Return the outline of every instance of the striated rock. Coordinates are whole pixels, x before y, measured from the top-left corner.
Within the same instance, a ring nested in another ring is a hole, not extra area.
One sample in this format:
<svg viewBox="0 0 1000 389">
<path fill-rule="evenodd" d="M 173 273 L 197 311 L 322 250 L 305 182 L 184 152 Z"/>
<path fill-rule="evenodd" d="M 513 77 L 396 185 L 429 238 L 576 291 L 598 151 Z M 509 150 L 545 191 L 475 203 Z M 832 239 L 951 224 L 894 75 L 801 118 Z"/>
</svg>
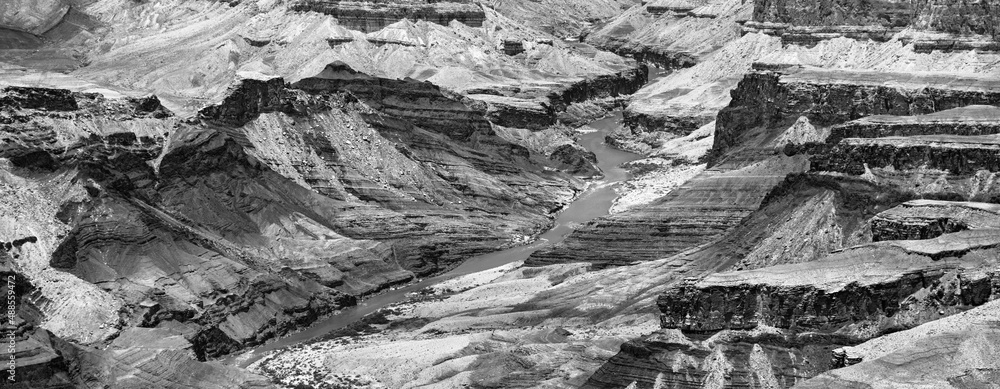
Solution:
<svg viewBox="0 0 1000 389">
<path fill-rule="evenodd" d="M 610 101 L 633 93 L 646 84 L 649 70 L 645 65 L 641 64 L 611 75 L 591 77 L 559 87 L 555 90 L 541 96 L 520 96 L 516 93 L 486 89 L 465 91 L 470 98 L 477 101 L 485 102 L 488 106 L 486 114 L 490 122 L 506 127 L 523 128 L 534 130 L 543 130 L 560 122 L 570 125 L 582 124 L 573 112 L 567 112 L 577 105 L 576 110 L 580 108 L 580 103 L 585 105 L 592 101 Z M 608 110 L 601 107 L 596 114 L 586 113 L 586 116 L 594 115 L 595 119 L 607 114 Z"/>
<path fill-rule="evenodd" d="M 833 171 L 856 175 L 864 174 L 867 166 L 901 170 L 932 169 L 949 172 L 950 174 L 968 176 L 980 171 L 995 172 L 1000 170 L 1000 163 L 997 159 L 997 153 L 1000 148 L 1000 139 L 993 136 L 972 136 L 956 137 L 945 135 L 929 136 L 889 137 L 873 139 L 862 139 L 852 138 L 843 140 L 827 151 L 810 158 L 811 169 L 815 171 Z"/>
<path fill-rule="evenodd" d="M 830 135 L 824 140 L 828 143 L 835 143 L 845 138 L 874 138 L 896 136 L 931 135 L 956 135 L 960 136 L 979 135 L 990 135 L 1000 133 L 1000 107 L 992 106 L 971 105 L 922 115 L 904 116 L 880 115 L 870 116 L 834 126 L 830 128 Z"/>
<path fill-rule="evenodd" d="M 557 147 L 549 156 L 550 159 L 572 167 L 569 171 L 574 174 L 585 176 L 596 176 L 601 174 L 600 170 L 596 168 L 597 159 L 593 152 L 588 151 L 582 147 L 578 145 L 570 143 Z"/>
<path fill-rule="evenodd" d="M 838 336 L 812 334 L 795 336 L 772 332 L 727 331 L 716 338 L 690 340 L 675 330 L 660 330 L 637 340 L 629 341 L 621 346 L 621 351 L 594 373 L 581 388 L 620 388 L 627 387 L 646 388 L 669 387 L 768 387 L 775 388 L 790 387 L 831 368 L 830 349 L 845 343 L 845 339 Z M 726 347 L 717 347 L 712 344 L 725 341 Z"/>
<path fill-rule="evenodd" d="M 389 25 L 404 19 L 413 21 L 424 20 L 447 26 L 453 19 L 472 27 L 482 27 L 486 17 L 482 9 L 472 1 L 466 0 L 455 0 L 448 2 L 414 0 L 401 2 L 380 0 L 370 1 L 311 0 L 298 0 L 289 6 L 289 10 L 301 12 L 319 12 L 335 17 L 345 27 L 366 32 L 378 31 Z"/>
<path fill-rule="evenodd" d="M 665 69 L 674 69 L 692 66 L 727 42 L 740 37 L 740 28 L 737 22 L 749 19 L 753 4 L 747 2 L 728 0 L 696 1 L 671 1 L 653 1 L 642 6 L 634 7 L 602 25 L 586 36 L 586 41 L 598 47 Z"/>
<path fill-rule="evenodd" d="M 15 167 L 53 170 L 63 163 L 96 163 L 100 160 L 114 160 L 125 154 L 139 155 L 144 159 L 154 159 L 165 142 L 165 137 L 177 120 L 160 103 L 155 97 L 142 98 L 108 99 L 96 94 L 72 93 L 68 90 L 39 88 L 8 87 L 3 90 L 0 102 L 3 118 L 0 124 L 0 134 L 4 134 L 4 142 L 0 146 L 0 157 L 8 158 Z"/>
<path fill-rule="evenodd" d="M 73 368 L 79 386 L 110 385 L 117 387 L 178 388 L 188 387 L 211 388 L 275 388 L 268 378 L 237 368 L 213 362 L 201 362 L 194 360 L 186 337 L 190 335 L 190 330 L 177 322 L 160 328 L 133 328 L 126 330 L 106 349 L 96 349 L 77 347 L 67 350 L 73 361 Z"/>
<path fill-rule="evenodd" d="M 153 358 L 168 371 L 191 357 L 213 358 L 280 336 L 354 302 L 355 298 L 422 275 L 439 272 L 476 253 L 493 250 L 542 227 L 575 183 L 533 164 L 547 159 L 496 137 L 482 107 L 425 82 L 379 79 L 350 71 L 353 80 L 305 79 L 300 85 L 314 85 L 311 91 L 289 88 L 282 79 L 244 80 L 232 88 L 228 99 L 200 111 L 199 120 L 179 121 L 154 99 L 108 99 L 101 96 L 42 89 L 7 89 L 4 95 L 7 138 L 0 148 L 25 177 L 12 181 L 22 186 L 46 173 L 39 166 L 79 181 L 81 195 L 68 202 L 58 198 L 57 222 L 68 227 L 45 256 L 44 270 L 59 269 L 94 285 L 121 302 L 116 328 L 152 327 L 184 323 L 189 352 L 176 353 L 173 346 L 139 358 Z M 93 366 L 117 365 L 148 369 L 107 356 L 87 356 Z M 455 117 L 429 115 L 430 107 L 455 109 Z M 566 164 L 580 162 L 561 152 Z M 168 378 L 153 372 L 153 381 Z M 535 186 L 550 179 L 552 187 Z M 107 374 L 128 374 L 126 369 Z"/>
<path fill-rule="evenodd" d="M 857 363 L 844 368 L 829 371 L 799 384 L 796 388 L 846 388 L 864 386 L 902 387 L 906 386 L 925 385 L 940 387 L 989 387 L 995 384 L 999 367 L 993 355 L 1000 338 L 994 321 L 1000 304 L 994 301 L 967 311 L 921 325 L 915 328 L 890 334 L 874 339 L 851 348 Z"/>
<path fill-rule="evenodd" d="M 763 129 L 788 126 L 800 116 L 805 116 L 813 125 L 828 126 L 873 115 L 919 115 L 976 104 L 1000 104 L 1000 86 L 994 86 L 995 80 L 983 77 L 968 77 L 939 74 L 917 75 L 852 71 L 850 72 L 808 70 L 802 70 L 787 74 L 758 72 L 747 75 L 734 92 L 730 106 L 720 111 L 713 151 L 717 155 L 737 145 L 742 145 L 753 139 L 762 139 Z M 762 96 L 771 96 L 766 101 L 758 99 Z"/>
<path fill-rule="evenodd" d="M 44 0 L 40 1 L 18 0 L 13 0 L 0 9 L 0 28 L 14 30 L 35 35 L 41 35 L 54 27 L 60 22 L 70 9 L 70 3 L 62 0 Z"/>
<path fill-rule="evenodd" d="M 21 255 L 21 246 L 35 243 L 35 237 L 26 237 L 12 242 L 4 242 L 0 251 L 0 291 L 4 297 L 5 306 L 4 313 L 0 318 L 0 328 L 4 333 L 5 343 L 0 352 L 0 356 L 5 362 L 3 377 L 5 387 L 18 388 L 70 388 L 74 387 L 69 374 L 69 366 L 62 352 L 64 341 L 55 337 L 52 333 L 40 327 L 45 316 L 36 304 L 46 303 L 35 286 L 24 275 L 16 269 L 15 259 Z M 15 374 L 11 375 L 7 363 L 13 360 L 15 364 L 14 369 Z M 7 346 L 13 341 L 15 347 L 13 351 Z"/>
<path fill-rule="evenodd" d="M 936 201 L 932 200 L 912 200 L 878 214 L 871 221 L 872 241 L 895 240 L 924 239 L 934 238 L 943 234 L 970 229 L 991 229 L 1000 227 L 1000 207 L 990 203 Z"/>
<path fill-rule="evenodd" d="M 525 50 L 522 42 L 513 40 L 505 40 L 502 42 L 503 46 L 504 53 L 510 56 L 514 56 L 524 52 Z"/>
<path fill-rule="evenodd" d="M 997 3 L 989 0 L 972 3 L 941 1 L 911 2 L 887 1 L 861 2 L 850 0 L 828 2 L 818 5 L 813 2 L 790 0 L 756 0 L 753 17 L 754 21 L 776 23 L 791 23 L 801 26 L 829 26 L 846 25 L 900 27 L 913 27 L 927 29 L 933 29 L 956 34 L 966 34 L 970 33 L 995 36 L 997 23 L 996 15 Z"/>
<path fill-rule="evenodd" d="M 488 94 L 468 95 L 472 99 L 484 102 L 488 105 L 486 114 L 491 122 L 501 126 L 534 130 L 543 130 L 556 124 L 558 119 L 555 111 L 548 103 L 539 101 L 526 101 L 515 97 L 499 96 Z"/>
<path fill-rule="evenodd" d="M 615 17 L 631 7 L 636 5 L 640 2 L 636 0 L 599 0 L 584 2 L 569 0 L 507 1 L 489 0 L 482 3 L 493 9 L 534 29 L 565 39 L 575 39 L 585 33 L 592 25 Z"/>
<path fill-rule="evenodd" d="M 526 265 L 537 266 L 555 263 L 583 261 L 590 262 L 598 268 L 613 265 L 625 265 L 663 258 L 709 242 L 736 225 L 758 207 L 768 191 L 783 180 L 787 174 L 803 171 L 802 160 L 789 158 L 768 161 L 743 167 L 729 165 L 705 171 L 663 197 L 647 205 L 636 207 L 628 211 L 596 219 L 577 229 L 563 242 L 553 247 L 539 250 L 526 261 Z"/>
<path fill-rule="evenodd" d="M 995 231 L 966 231 L 944 236 L 940 244 L 962 246 L 963 253 L 935 260 L 934 255 L 922 250 L 918 241 L 905 241 L 858 246 L 815 261 L 736 272 L 725 272 L 690 278 L 669 288 L 658 300 L 665 329 L 623 345 L 621 351 L 592 376 L 585 388 L 655 387 L 669 384 L 681 387 L 710 387 L 741 386 L 790 387 L 828 370 L 844 365 L 862 366 L 870 359 L 862 350 L 849 347 L 876 336 L 912 327 L 986 303 L 995 297 L 996 274 L 988 269 L 995 268 Z"/>
<path fill-rule="evenodd" d="M 742 29 L 743 34 L 760 33 L 780 37 L 783 44 L 792 44 L 806 46 L 812 46 L 824 41 L 839 38 L 847 38 L 857 40 L 870 40 L 878 42 L 884 42 L 888 41 L 904 30 L 900 27 L 889 27 L 878 25 L 831 25 L 817 26 L 795 25 L 785 23 L 763 22 L 754 20 L 743 24 Z"/>
<path fill-rule="evenodd" d="M 866 339 L 887 331 L 909 328 L 937 318 L 941 311 L 953 312 L 980 305 L 994 298 L 995 273 L 981 270 L 993 266 L 992 258 L 996 245 L 996 231 L 966 231 L 943 235 L 933 245 L 925 241 L 903 241 L 885 242 L 848 249 L 820 260 L 801 264 L 781 265 L 765 269 L 711 275 L 693 284 L 670 289 L 659 298 L 658 304 L 664 314 L 664 328 L 677 328 L 691 332 L 712 332 L 724 329 L 747 329 L 762 325 L 776 328 L 848 335 Z M 872 263 L 869 258 L 880 258 Z"/>
</svg>

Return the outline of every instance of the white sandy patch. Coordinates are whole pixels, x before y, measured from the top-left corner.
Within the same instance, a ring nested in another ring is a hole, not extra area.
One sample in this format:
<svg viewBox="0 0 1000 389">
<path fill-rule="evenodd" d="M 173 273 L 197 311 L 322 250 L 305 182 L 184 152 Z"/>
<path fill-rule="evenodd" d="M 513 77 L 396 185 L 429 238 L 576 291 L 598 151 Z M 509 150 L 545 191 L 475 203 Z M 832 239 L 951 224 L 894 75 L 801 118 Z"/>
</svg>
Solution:
<svg viewBox="0 0 1000 389">
<path fill-rule="evenodd" d="M 623 183 L 619 190 L 620 195 L 615 200 L 609 211 L 610 214 L 616 214 L 651 202 L 668 194 L 701 172 L 706 168 L 707 164 L 684 165 L 664 167 L 664 170 L 658 170 L 643 175 L 635 179 Z"/>
<path fill-rule="evenodd" d="M 448 280 L 442 282 L 429 287 L 435 294 L 462 292 L 489 283 L 514 270 L 522 266 L 524 261 L 518 261 L 483 271 L 466 275 Z"/>
<path fill-rule="evenodd" d="M 528 301 L 536 294 L 551 287 L 552 283 L 546 277 L 535 277 L 537 278 L 520 279 L 489 283 L 439 301 L 430 302 L 419 306 L 414 309 L 414 314 L 419 317 L 442 317 L 466 311 L 496 307 L 511 306 Z"/>
<path fill-rule="evenodd" d="M 356 347 L 349 346 L 329 353 L 324 358 L 325 366 L 333 372 L 374 377 L 378 377 L 379 381 L 390 387 L 400 387 L 415 380 L 419 374 L 443 359 L 452 355 L 469 345 L 474 338 L 468 334 L 434 339 L 401 341 L 380 344 L 364 345 Z"/>
</svg>

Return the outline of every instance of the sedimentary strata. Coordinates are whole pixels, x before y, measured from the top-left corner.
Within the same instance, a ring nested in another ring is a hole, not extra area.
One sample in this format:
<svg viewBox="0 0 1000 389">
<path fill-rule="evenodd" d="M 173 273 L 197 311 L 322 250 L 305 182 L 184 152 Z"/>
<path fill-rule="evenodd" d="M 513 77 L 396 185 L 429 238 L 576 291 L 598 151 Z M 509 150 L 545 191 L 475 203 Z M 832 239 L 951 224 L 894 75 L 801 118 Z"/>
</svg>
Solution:
<svg viewBox="0 0 1000 389">
<path fill-rule="evenodd" d="M 752 20 L 759 22 L 784 23 L 793 23 L 800 26 L 827 26 L 850 25 L 894 27 L 913 27 L 923 29 L 930 29 L 957 34 L 969 34 L 992 35 L 996 34 L 998 4 L 994 1 L 979 1 L 974 3 L 939 1 L 906 2 L 880 1 L 861 3 L 853 0 L 826 2 L 818 5 L 814 2 L 777 0 L 756 0 Z"/>
<path fill-rule="evenodd" d="M 487 17 L 481 8 L 472 1 L 464 0 L 456 0 L 448 2 L 426 1 L 351 1 L 329 0 L 298 0 L 289 6 L 289 10 L 303 12 L 320 12 L 337 18 L 340 23 L 348 28 L 366 32 L 377 31 L 404 18 L 412 21 L 423 20 L 447 26 L 453 19 L 471 27 L 481 27 Z"/>
<path fill-rule="evenodd" d="M 50 174 L 71 177 L 81 195 L 59 205 L 53 221 L 68 228 L 46 255 L 48 272 L 62 272 L 97 286 L 122 306 L 113 333 L 137 327 L 173 330 L 181 349 L 168 345 L 146 356 L 169 366 L 198 363 L 185 358 L 211 358 L 266 341 L 310 323 L 364 295 L 423 274 L 439 272 L 473 253 L 493 250 L 546 225 L 547 213 L 572 193 L 572 181 L 540 168 L 530 173 L 524 168 L 544 159 L 496 137 L 481 105 L 425 83 L 372 78 L 353 72 L 354 82 L 332 83 L 330 77 L 303 80 L 297 90 L 280 79 L 245 80 L 234 85 L 225 101 L 202 110 L 197 119 L 180 120 L 153 98 L 115 98 L 50 89 L 6 88 L 3 93 L 6 137 L 2 149 L 11 173 L 35 180 Z M 111 364 L 123 375 L 131 364 L 113 362 L 119 357 L 80 351 L 74 358 L 89 369 Z M 432 108 L 451 107 L 455 117 L 428 115 Z M 498 164 L 493 155 L 504 155 L 509 164 Z M 549 181 L 552 187 L 537 187 L 534 180 Z M 153 334 L 141 331 L 131 334 L 138 339 Z M 274 152 L 284 146 L 300 153 Z M 388 95 L 388 89 L 413 93 Z M 122 344 L 122 352 L 132 352 L 133 346 Z M 485 222 L 493 227 L 469 228 Z M 156 373 L 150 380 L 168 379 Z"/>
<path fill-rule="evenodd" d="M 843 388 L 874 384 L 889 387 L 895 386 L 930 385 L 945 387 L 987 387 L 996 382 L 998 369 L 997 360 L 991 356 L 1000 340 L 995 321 L 999 304 L 993 301 L 967 311 L 921 325 L 915 328 L 886 335 L 858 345 L 852 348 L 852 352 L 860 362 L 844 368 L 829 371 L 802 383 L 797 387 L 808 388 Z"/>
<path fill-rule="evenodd" d="M 879 213 L 871 221 L 872 241 L 918 239 L 929 239 L 947 233 L 971 229 L 990 229 L 1000 227 L 1000 208 L 991 203 L 920 200 L 913 200 Z"/>
</svg>

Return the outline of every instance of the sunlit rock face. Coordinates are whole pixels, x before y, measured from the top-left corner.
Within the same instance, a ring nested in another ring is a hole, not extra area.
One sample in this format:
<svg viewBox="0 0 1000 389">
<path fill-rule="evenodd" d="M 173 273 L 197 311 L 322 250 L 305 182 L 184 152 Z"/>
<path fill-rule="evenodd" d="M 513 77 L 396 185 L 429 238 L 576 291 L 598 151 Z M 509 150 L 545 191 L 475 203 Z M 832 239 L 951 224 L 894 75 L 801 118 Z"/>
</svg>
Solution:
<svg viewBox="0 0 1000 389">
<path fill-rule="evenodd" d="M 982 387 L 997 381 L 996 315 L 1000 181 L 1000 51 L 996 1 L 613 0 L 407 1 L 12 0 L 0 5 L 0 276 L 16 278 L 14 316 L 0 318 L 2 328 L 14 331 L 21 387 L 511 387 L 593 388 Z M 540 243 L 527 260 L 448 280 L 407 296 L 396 287 L 455 269 L 470 257 L 527 243 L 552 226 L 553 215 L 586 190 L 608 190 L 607 170 L 581 125 L 606 117 L 622 119 L 605 143 L 642 154 L 608 216 L 560 225 L 573 231 L 559 244 Z M 378 303 L 381 292 L 406 301 L 322 336 L 325 340 L 281 350 L 245 370 L 239 353 L 294 333 L 353 306 Z"/>
</svg>

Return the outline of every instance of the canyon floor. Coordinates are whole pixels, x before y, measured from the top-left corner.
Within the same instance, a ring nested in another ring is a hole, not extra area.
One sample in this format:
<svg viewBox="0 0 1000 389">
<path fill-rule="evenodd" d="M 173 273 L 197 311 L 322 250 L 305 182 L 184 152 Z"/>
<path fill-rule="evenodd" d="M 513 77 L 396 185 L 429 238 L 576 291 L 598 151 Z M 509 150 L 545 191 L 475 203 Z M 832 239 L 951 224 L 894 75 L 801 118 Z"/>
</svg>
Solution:
<svg viewBox="0 0 1000 389">
<path fill-rule="evenodd" d="M 1000 388 L 1000 179 L 1000 2 L 809 0 L 512 0 L 395 1 L 283 0 L 9 0 L 0 5 L 0 292 L 8 302 L 0 327 L 15 347 L 0 347 L 0 359 L 15 362 L 3 375 L 4 388 L 942 388 Z"/>
</svg>

